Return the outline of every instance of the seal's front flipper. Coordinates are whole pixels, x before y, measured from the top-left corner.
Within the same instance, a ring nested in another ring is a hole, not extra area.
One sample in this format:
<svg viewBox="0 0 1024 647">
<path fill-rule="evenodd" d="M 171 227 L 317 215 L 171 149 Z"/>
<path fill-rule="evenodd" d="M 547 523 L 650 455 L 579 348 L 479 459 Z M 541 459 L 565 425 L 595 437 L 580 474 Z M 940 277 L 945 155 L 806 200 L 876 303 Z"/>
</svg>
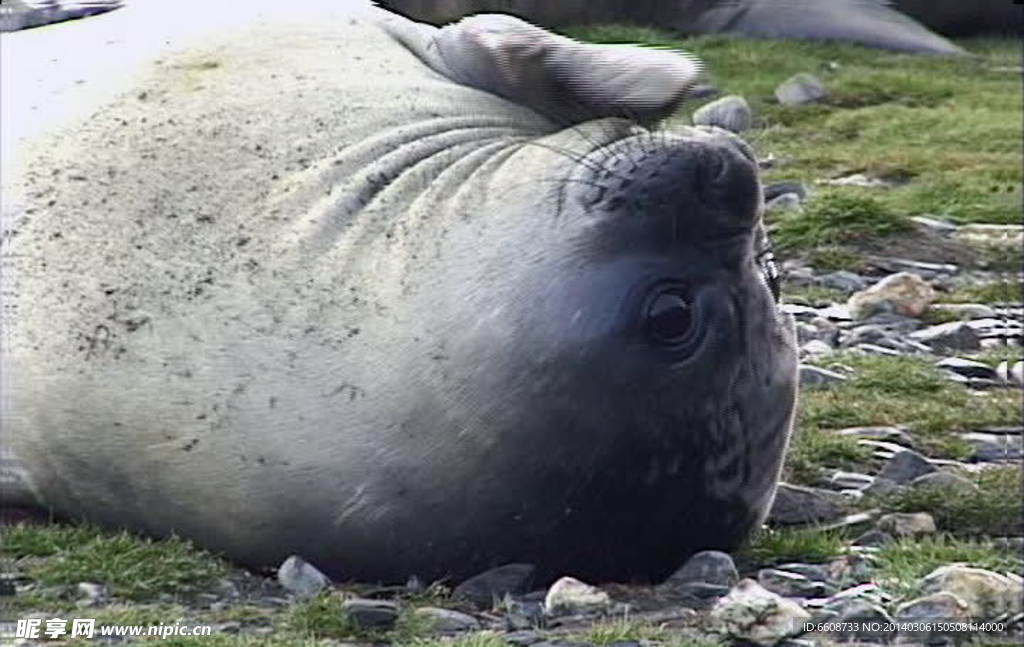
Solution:
<svg viewBox="0 0 1024 647">
<path fill-rule="evenodd" d="M 741 2 L 723 3 L 702 13 L 696 21 L 686 24 L 671 24 L 665 26 L 689 33 L 733 33 L 753 36 L 810 40 L 837 40 L 896 50 L 933 54 L 964 54 L 962 50 L 945 38 L 934 33 L 912 19 L 890 7 L 886 0 L 745 0 Z"/>
<path fill-rule="evenodd" d="M 671 115 L 700 77 L 702 66 L 698 60 L 681 52 L 647 49 L 633 46 L 584 44 L 552 33 L 512 16 L 500 14 L 480 14 L 439 29 L 394 16 L 382 19 L 382 25 L 396 39 L 433 69 L 458 83 L 484 90 L 533 109 L 563 125 L 604 117 L 626 117 L 641 123 L 649 123 Z"/>
</svg>

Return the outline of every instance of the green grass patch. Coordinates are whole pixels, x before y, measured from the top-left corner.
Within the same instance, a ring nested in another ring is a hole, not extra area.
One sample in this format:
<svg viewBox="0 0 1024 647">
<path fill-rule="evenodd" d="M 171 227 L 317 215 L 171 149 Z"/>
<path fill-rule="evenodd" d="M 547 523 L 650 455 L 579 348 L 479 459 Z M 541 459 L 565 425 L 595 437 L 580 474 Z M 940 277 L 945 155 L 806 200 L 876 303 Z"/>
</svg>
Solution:
<svg viewBox="0 0 1024 647">
<path fill-rule="evenodd" d="M 817 285 L 807 285 L 795 286 L 784 283 L 782 287 L 782 294 L 785 302 L 815 307 L 824 307 L 836 303 L 844 303 L 847 299 L 846 294 L 839 290 Z"/>
<path fill-rule="evenodd" d="M 176 538 L 159 541 L 135 536 L 126 532 L 111 533 L 88 526 L 69 526 L 59 525 L 42 526 L 20 525 L 7 529 L 4 535 L 4 553 L 12 558 L 34 557 L 46 559 L 34 560 L 29 564 L 28 575 L 43 586 L 72 586 L 82 581 L 105 584 L 113 597 L 142 601 L 152 599 L 163 593 L 174 595 L 191 593 L 213 584 L 228 571 L 225 563 L 211 554 L 193 547 L 189 542 Z"/>
<path fill-rule="evenodd" d="M 764 530 L 754 535 L 747 546 L 742 551 L 742 555 L 756 564 L 763 566 L 790 562 L 812 563 L 827 561 L 840 555 L 848 542 L 847 534 L 841 530 L 823 530 L 815 528 L 780 528 Z"/>
<path fill-rule="evenodd" d="M 1020 303 L 1024 294 L 1024 285 L 1018 281 L 1006 279 L 987 283 L 964 285 L 949 293 L 938 295 L 938 301 L 945 303 L 979 303 L 983 304 L 1002 303 Z"/>
<path fill-rule="evenodd" d="M 335 592 L 329 592 L 307 600 L 297 602 L 290 607 L 283 625 L 284 629 L 300 635 L 313 638 L 346 639 L 372 641 L 409 642 L 431 631 L 431 619 L 415 615 L 413 606 L 403 606 L 394 627 L 386 630 L 367 629 L 359 626 L 352 620 L 344 606 L 345 597 Z"/>
<path fill-rule="evenodd" d="M 639 621 L 626 616 L 600 620 L 592 624 L 588 631 L 575 637 L 579 640 L 596 645 L 609 645 L 621 641 L 658 641 L 664 639 L 667 633 L 666 629 L 652 623 Z"/>
<path fill-rule="evenodd" d="M 806 390 L 800 393 L 796 428 L 787 462 L 787 478 L 805 483 L 814 466 L 846 467 L 857 458 L 848 441 L 829 437 L 828 431 L 854 426 L 885 425 L 905 426 L 924 451 L 936 456 L 959 459 L 970 456 L 971 448 L 953 434 L 959 431 L 968 431 L 979 426 L 1005 426 L 1022 424 L 1019 393 L 1008 389 L 974 392 L 947 379 L 927 360 L 911 357 L 875 357 L 842 354 L 830 356 L 818 363 L 827 368 L 848 367 L 854 370 L 847 381 L 829 390 Z"/>
<path fill-rule="evenodd" d="M 998 572 L 1019 571 L 1021 567 L 1021 560 L 1019 555 L 1001 550 L 989 543 L 957 539 L 943 535 L 921 539 L 894 542 L 880 548 L 874 558 L 874 579 L 888 590 L 902 597 L 911 597 L 919 592 L 919 581 L 937 568 L 952 563 L 961 563 Z"/>
<path fill-rule="evenodd" d="M 978 491 L 954 491 L 944 488 L 914 488 L 898 496 L 885 497 L 877 506 L 888 511 L 899 512 L 926 512 L 932 515 L 939 529 L 961 536 L 991 535 L 996 536 L 1020 536 L 1024 527 L 1024 510 L 1021 505 L 1024 485 L 1020 468 L 1015 466 L 986 469 L 972 479 L 978 486 Z"/>
<path fill-rule="evenodd" d="M 881 202 L 866 195 L 832 193 L 810 200 L 802 211 L 784 212 L 776 219 L 773 236 L 776 245 L 782 253 L 826 247 L 842 250 L 844 245 L 885 238 L 910 229 L 910 223 Z M 843 266 L 849 259 L 843 258 Z"/>
</svg>

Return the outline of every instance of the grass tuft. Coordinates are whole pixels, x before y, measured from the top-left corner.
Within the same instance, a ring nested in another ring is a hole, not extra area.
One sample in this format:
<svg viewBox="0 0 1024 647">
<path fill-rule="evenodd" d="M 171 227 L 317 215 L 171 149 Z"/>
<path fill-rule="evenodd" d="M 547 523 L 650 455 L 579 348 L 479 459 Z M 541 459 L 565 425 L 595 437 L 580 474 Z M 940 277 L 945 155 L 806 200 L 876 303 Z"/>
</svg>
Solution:
<svg viewBox="0 0 1024 647">
<path fill-rule="evenodd" d="M 884 238 L 910 229 L 909 222 L 882 203 L 872 197 L 837 192 L 823 195 L 810 201 L 803 211 L 782 214 L 775 224 L 773 237 L 778 249 L 783 253 L 801 249 L 811 249 L 826 246 L 833 247 L 833 254 L 844 245 Z M 847 258 L 842 258 L 842 266 L 848 267 Z M 822 259 L 818 259 L 818 265 L 822 264 Z"/>
<path fill-rule="evenodd" d="M 902 597 L 911 597 L 919 593 L 920 580 L 939 567 L 952 563 L 965 563 L 975 567 L 1001 572 L 1021 570 L 1021 556 L 1001 550 L 989 543 L 956 539 L 942 535 L 916 540 L 899 541 L 881 547 L 874 557 L 875 579 L 890 591 Z"/>
<path fill-rule="evenodd" d="M 4 553 L 14 558 L 31 557 L 47 557 L 29 566 L 28 576 L 45 586 L 72 586 L 80 582 L 94 582 L 106 585 L 112 596 L 132 600 L 150 600 L 161 594 L 179 595 L 192 593 L 215 582 L 226 573 L 226 565 L 221 560 L 181 539 L 154 540 L 133 535 L 127 532 L 111 533 L 88 526 L 45 526 L 18 525 L 6 530 L 4 537 Z"/>
<path fill-rule="evenodd" d="M 744 556 L 761 566 L 791 562 L 811 563 L 827 561 L 840 555 L 848 542 L 848 538 L 843 530 L 823 530 L 815 528 L 782 528 L 765 530 L 756 534 L 742 552 Z"/>
<path fill-rule="evenodd" d="M 883 509 L 896 512 L 927 512 L 933 516 L 939 529 L 961 536 L 991 535 L 998 536 L 1019 536 L 1024 533 L 1024 504 L 1022 500 L 1024 476 L 1018 466 L 985 469 L 974 478 L 978 491 L 953 491 L 937 488 L 914 488 L 900 495 L 886 497 L 878 503 Z"/>
</svg>

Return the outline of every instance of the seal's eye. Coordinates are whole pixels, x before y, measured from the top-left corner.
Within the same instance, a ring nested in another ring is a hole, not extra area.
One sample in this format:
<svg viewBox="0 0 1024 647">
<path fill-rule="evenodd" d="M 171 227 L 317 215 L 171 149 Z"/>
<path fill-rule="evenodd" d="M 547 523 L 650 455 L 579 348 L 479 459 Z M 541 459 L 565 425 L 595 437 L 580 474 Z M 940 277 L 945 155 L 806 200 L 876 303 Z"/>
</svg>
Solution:
<svg viewBox="0 0 1024 647">
<path fill-rule="evenodd" d="M 692 306 L 678 289 L 670 289 L 658 293 L 649 301 L 645 315 L 645 330 L 648 337 L 651 341 L 661 345 L 676 347 L 686 343 L 691 334 L 694 326 Z"/>
</svg>

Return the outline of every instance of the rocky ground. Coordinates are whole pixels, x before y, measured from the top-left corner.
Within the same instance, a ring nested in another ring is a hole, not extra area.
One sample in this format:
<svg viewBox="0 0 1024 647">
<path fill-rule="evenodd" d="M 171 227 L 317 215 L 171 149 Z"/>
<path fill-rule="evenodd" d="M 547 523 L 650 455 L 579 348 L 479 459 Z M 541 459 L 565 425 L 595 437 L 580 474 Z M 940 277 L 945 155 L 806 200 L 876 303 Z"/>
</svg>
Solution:
<svg viewBox="0 0 1024 647">
<path fill-rule="evenodd" d="M 762 156 L 766 177 L 766 221 L 776 240 L 785 309 L 796 318 L 801 360 L 799 416 L 777 499 L 764 529 L 733 555 L 711 551 L 692 556 L 666 582 L 644 586 L 579 582 L 569 573 L 546 589 L 533 586 L 531 565 L 506 565 L 457 585 L 412 581 L 394 588 L 330 581 L 298 556 L 267 572 L 248 573 L 177 540 L 154 542 L 84 527 L 21 525 L 4 528 L 4 584 L 11 590 L 3 620 L 95 618 L 98 625 L 209 625 L 213 636 L 168 639 L 176 645 L 398 645 L 476 647 L 665 646 L 867 644 L 1021 643 L 1024 548 L 1021 497 L 1024 306 L 1021 302 L 1020 53 L 1011 43 L 969 43 L 984 55 L 972 62 L 923 61 L 851 47 L 701 39 L 681 44 L 709 57 L 720 90 L 743 94 L 708 98 L 690 119 L 744 131 Z M 953 70 L 976 84 L 963 93 L 944 77 Z M 661 42 L 657 34 L 627 32 L 629 39 Z M 62 635 L 48 644 L 93 642 Z M 109 637 L 92 640 L 132 644 L 140 640 Z M 34 642 L 0 635 L 6 645 Z M 617 31 L 589 35 L 614 42 Z"/>
</svg>

